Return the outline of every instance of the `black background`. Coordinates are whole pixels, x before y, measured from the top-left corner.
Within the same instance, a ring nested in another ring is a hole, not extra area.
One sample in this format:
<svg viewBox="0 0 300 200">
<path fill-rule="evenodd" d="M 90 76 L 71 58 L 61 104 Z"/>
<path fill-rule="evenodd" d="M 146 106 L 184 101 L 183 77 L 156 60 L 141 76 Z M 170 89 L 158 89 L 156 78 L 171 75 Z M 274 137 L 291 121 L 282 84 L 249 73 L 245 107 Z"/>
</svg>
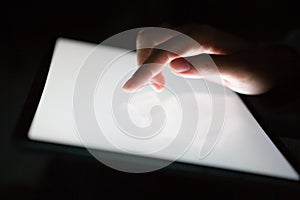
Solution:
<svg viewBox="0 0 300 200">
<path fill-rule="evenodd" d="M 245 176 L 206 170 L 194 177 L 192 172 L 189 177 L 174 173 L 171 168 L 148 174 L 127 174 L 115 171 L 101 165 L 93 159 L 69 155 L 57 154 L 21 149 L 15 146 L 12 140 L 13 133 L 35 75 L 46 55 L 51 40 L 59 36 L 75 38 L 88 41 L 99 42 L 114 34 L 133 28 L 148 26 L 157 26 L 165 22 L 176 25 L 190 23 L 209 24 L 239 35 L 247 39 L 258 42 L 275 41 L 282 39 L 287 33 L 300 27 L 300 12 L 296 1 L 287 0 L 278 2 L 272 1 L 219 1 L 215 0 L 207 1 L 135 1 L 99 1 L 94 2 L 86 1 L 44 1 L 32 2 L 26 1 L 1 3 L 0 62 L 0 87 L 1 91 L 0 108 L 0 196 L 31 198 L 57 197 L 80 198 L 94 197 L 99 199 L 112 196 L 144 198 L 156 198 L 163 197 L 182 198 L 192 194 L 210 197 L 221 195 L 227 195 L 233 197 L 251 198 L 255 196 L 261 196 L 276 198 L 290 196 L 296 194 L 300 195 L 299 184 L 265 178 L 253 178 Z M 285 88 L 284 96 L 290 97 L 282 99 L 281 91 L 257 97 L 246 97 L 260 115 L 268 119 L 272 129 L 272 133 L 280 138 L 290 150 L 290 154 L 297 156 L 300 144 L 297 127 L 300 116 L 298 102 L 299 98 L 298 91 L 293 88 Z M 292 109 L 286 109 L 286 105 L 292 105 Z"/>
</svg>

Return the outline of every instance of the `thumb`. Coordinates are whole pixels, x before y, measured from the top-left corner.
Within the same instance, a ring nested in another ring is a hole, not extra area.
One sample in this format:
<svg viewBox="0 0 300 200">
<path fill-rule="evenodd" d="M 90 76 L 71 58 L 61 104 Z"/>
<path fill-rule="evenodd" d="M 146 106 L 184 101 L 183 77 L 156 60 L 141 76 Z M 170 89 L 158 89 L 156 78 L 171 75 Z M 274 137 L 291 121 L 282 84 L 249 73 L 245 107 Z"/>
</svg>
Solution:
<svg viewBox="0 0 300 200">
<path fill-rule="evenodd" d="M 222 55 L 213 55 L 203 54 L 190 57 L 181 58 L 175 59 L 171 61 L 170 66 L 173 72 L 178 75 L 182 76 L 186 78 L 203 78 L 208 81 L 224 85 L 233 90 L 240 93 L 245 94 L 259 94 L 263 93 L 267 91 L 273 86 L 274 82 L 268 70 L 263 68 L 267 66 L 263 66 L 258 62 L 262 62 L 258 56 L 249 55 L 240 53 L 242 54 Z"/>
<path fill-rule="evenodd" d="M 237 64 L 234 60 L 230 55 L 217 55 L 201 54 L 199 55 L 182 58 L 178 58 L 171 61 L 170 66 L 171 70 L 176 74 L 182 76 L 186 78 L 207 78 L 210 76 L 216 76 L 225 77 L 230 75 L 232 70 L 235 70 L 233 69 Z"/>
</svg>

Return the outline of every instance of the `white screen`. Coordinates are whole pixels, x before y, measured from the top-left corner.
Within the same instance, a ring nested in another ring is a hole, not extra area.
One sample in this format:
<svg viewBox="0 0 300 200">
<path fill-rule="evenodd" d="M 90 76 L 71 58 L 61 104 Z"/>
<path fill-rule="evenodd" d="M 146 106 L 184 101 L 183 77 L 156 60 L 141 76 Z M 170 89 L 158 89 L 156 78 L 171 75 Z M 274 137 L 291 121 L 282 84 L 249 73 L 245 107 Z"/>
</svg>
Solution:
<svg viewBox="0 0 300 200">
<path fill-rule="evenodd" d="M 197 157 L 203 138 L 199 137 L 195 140 L 188 150 L 179 159 L 179 161 L 199 165 L 209 166 L 271 176 L 295 180 L 299 180 L 299 176 L 271 141 L 256 121 L 239 97 L 232 91 L 226 89 L 225 119 L 221 136 L 211 152 L 205 158 L 201 159 Z M 76 132 L 76 128 L 73 113 L 72 99 L 75 82 L 82 63 L 86 57 L 95 46 L 94 44 L 64 39 L 59 39 L 56 44 L 46 84 L 38 107 L 28 135 L 31 140 L 70 145 L 84 147 Z M 206 116 L 211 115 L 205 92 L 196 94 L 197 100 L 201 102 L 202 116 L 200 119 L 202 123 L 209 123 Z M 108 150 L 100 141 L 85 141 L 85 145 L 90 147 Z M 144 117 L 135 117 L 138 115 L 128 113 L 133 121 L 144 125 L 150 122 Z M 192 80 L 195 84 L 199 85 L 199 90 L 205 86 L 201 80 Z M 149 104 L 153 105 L 157 99 L 147 96 L 150 100 Z M 142 96 L 136 96 L 134 101 L 138 102 L 144 99 Z M 106 48 L 105 52 L 115 51 L 115 48 Z M 170 126 L 168 131 L 172 133 L 172 128 L 177 128 Z M 133 53 L 129 59 L 136 59 Z M 174 76 L 170 72 L 165 76 Z M 172 102 L 169 102 L 167 106 L 172 106 Z M 178 111 L 174 109 L 174 117 Z M 101 115 L 101 111 L 95 115 Z M 127 65 L 123 61 L 122 65 Z"/>
</svg>

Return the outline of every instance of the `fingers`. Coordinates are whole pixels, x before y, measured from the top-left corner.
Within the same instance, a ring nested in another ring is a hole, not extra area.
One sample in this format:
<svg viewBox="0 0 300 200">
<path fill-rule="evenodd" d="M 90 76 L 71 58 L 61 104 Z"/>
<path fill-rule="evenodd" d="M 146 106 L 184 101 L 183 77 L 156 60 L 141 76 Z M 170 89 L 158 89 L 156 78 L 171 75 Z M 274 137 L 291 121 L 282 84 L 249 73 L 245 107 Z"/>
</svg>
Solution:
<svg viewBox="0 0 300 200">
<path fill-rule="evenodd" d="M 136 43 L 137 51 L 137 55 L 138 67 L 140 67 L 145 61 L 148 58 L 152 51 L 152 49 L 175 36 L 177 33 L 168 29 L 164 29 L 164 31 L 157 32 L 157 30 L 155 29 L 152 29 L 148 30 L 141 30 L 138 35 L 137 38 L 137 45 Z"/>
<path fill-rule="evenodd" d="M 186 78 L 200 78 L 201 76 L 199 71 L 186 60 L 183 58 L 177 58 L 179 59 L 174 59 L 170 64 L 170 69 L 176 74 Z"/>
<path fill-rule="evenodd" d="M 249 66 L 249 62 L 239 55 L 239 52 L 245 52 L 255 50 L 257 47 L 232 35 L 206 25 L 198 26 L 189 26 L 178 27 L 177 30 L 188 35 L 184 35 L 172 30 L 165 29 L 166 33 L 157 32 L 155 29 L 148 31 L 142 32 L 138 35 L 137 46 L 137 53 L 138 69 L 124 85 L 123 88 L 128 91 L 132 91 L 144 86 L 146 84 L 151 84 L 154 89 L 158 91 L 164 89 L 165 80 L 161 70 L 169 63 L 172 71 L 176 74 L 188 78 L 202 78 L 217 77 L 230 88 L 241 93 L 246 93 L 253 92 L 253 87 L 254 83 L 257 78 L 257 73 Z"/>
<path fill-rule="evenodd" d="M 148 67 L 140 67 L 127 82 L 123 85 L 123 89 L 127 91 L 133 91 L 137 89 L 138 89 L 146 84 L 153 78 L 153 74 L 152 73 Z"/>
<path fill-rule="evenodd" d="M 143 63 L 142 65 L 124 85 L 123 87 L 125 90 L 132 91 L 137 89 L 150 82 L 153 77 L 157 76 L 170 61 L 176 58 L 185 56 L 190 55 L 194 55 L 199 54 L 203 50 L 197 42 L 184 35 L 178 35 L 158 45 L 153 49 L 152 49 L 150 54 Z M 146 55 L 150 53 L 145 51 L 140 51 L 140 55 Z M 162 87 L 164 86 L 164 82 L 159 82 Z M 143 62 L 143 57 L 139 59 Z M 160 75 L 157 77 L 161 77 Z"/>
<path fill-rule="evenodd" d="M 154 89 L 158 92 L 162 91 L 164 87 L 165 83 L 165 79 L 162 73 L 160 72 L 159 74 L 154 77 L 153 76 L 152 82 L 151 84 Z"/>
<path fill-rule="evenodd" d="M 175 60 L 171 61 L 170 66 L 173 71 L 177 73 L 187 72 L 190 71 L 191 67 L 192 67 L 190 63 L 186 60 L 183 58 L 179 58 L 177 59 L 173 59 Z"/>
<path fill-rule="evenodd" d="M 178 75 L 187 78 L 203 78 L 208 81 L 224 85 L 236 92 L 244 94 L 260 94 L 270 89 L 272 84 L 268 83 L 268 73 L 266 77 L 261 70 L 261 68 L 257 71 L 256 67 L 251 64 L 255 58 L 252 57 L 248 58 L 244 55 L 207 55 L 204 54 L 200 55 L 190 57 L 174 59 L 170 64 L 170 67 L 173 72 Z"/>
<path fill-rule="evenodd" d="M 140 31 L 137 37 L 137 62 L 139 68 L 144 62 L 145 62 L 152 52 L 153 48 L 158 45 L 170 39 L 176 35 L 176 33 L 167 29 L 166 28 L 164 32 L 158 32 L 155 30 Z M 162 73 L 160 73 L 153 77 L 151 85 L 156 91 L 160 91 L 162 90 L 165 83 L 165 80 Z M 124 85 L 123 89 L 124 87 L 126 90 L 128 85 Z"/>
<path fill-rule="evenodd" d="M 194 38 L 196 40 L 192 40 L 189 36 L 182 34 L 175 34 L 176 32 L 167 29 L 165 30 L 171 33 L 163 34 L 153 30 L 142 32 L 138 35 L 137 47 L 138 69 L 129 80 L 125 83 L 123 87 L 125 90 L 132 91 L 137 89 L 149 83 L 157 90 L 161 90 L 164 86 L 164 81 L 165 81 L 161 72 L 168 63 L 180 57 L 187 57 L 193 60 L 194 66 L 185 65 L 178 63 L 180 61 L 173 62 L 173 71 L 180 74 L 185 77 L 192 78 L 198 78 L 202 75 L 197 71 L 200 69 L 206 73 L 210 73 L 213 74 L 218 72 L 212 72 L 212 67 L 208 67 L 214 65 L 213 61 L 206 59 L 206 63 L 203 59 L 209 56 L 201 56 L 205 53 L 209 53 L 225 55 L 239 48 L 230 46 L 231 43 L 239 43 L 230 35 L 208 26 L 188 26 L 186 27 L 182 27 L 181 30 Z M 228 40 L 231 42 L 226 42 Z"/>
<path fill-rule="evenodd" d="M 164 67 L 169 61 L 169 57 L 171 57 L 170 53 L 164 52 L 160 50 L 154 49 L 151 54 L 147 59 L 142 66 L 137 69 L 137 70 L 128 81 L 124 84 L 123 89 L 127 90 L 128 91 L 132 91 L 138 89 L 148 83 L 155 77 L 156 77 L 157 84 L 158 84 L 163 87 L 165 81 L 161 82 L 161 80 L 165 80 L 160 77 L 163 75 L 159 75 Z"/>
<path fill-rule="evenodd" d="M 171 61 L 170 66 L 171 70 L 176 74 L 181 76 L 185 78 L 207 78 L 208 76 L 215 75 L 219 75 L 223 78 L 229 75 L 232 70 L 236 65 L 233 59 L 229 56 L 215 55 L 202 54 L 200 55 L 183 58 L 178 58 Z"/>
</svg>

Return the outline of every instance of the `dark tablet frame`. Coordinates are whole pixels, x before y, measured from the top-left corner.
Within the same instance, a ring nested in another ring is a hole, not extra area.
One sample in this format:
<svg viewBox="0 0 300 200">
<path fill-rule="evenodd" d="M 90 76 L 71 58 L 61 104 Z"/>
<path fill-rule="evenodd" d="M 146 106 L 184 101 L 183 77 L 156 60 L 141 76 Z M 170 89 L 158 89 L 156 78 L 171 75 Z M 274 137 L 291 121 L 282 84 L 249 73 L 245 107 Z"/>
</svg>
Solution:
<svg viewBox="0 0 300 200">
<path fill-rule="evenodd" d="M 46 81 L 51 62 L 56 41 L 58 37 L 56 38 L 52 38 L 49 42 L 49 47 L 43 62 L 36 75 L 29 92 L 21 114 L 19 118 L 18 123 L 13 135 L 13 142 L 20 148 L 30 149 L 34 151 L 39 151 L 44 150 L 43 153 L 58 154 L 74 154 L 80 156 L 87 156 L 92 157 L 90 153 L 85 148 L 39 141 L 30 140 L 28 137 L 28 132 L 37 109 Z M 282 178 L 256 174 L 247 172 L 242 172 L 233 170 L 190 164 L 179 162 L 175 162 L 165 168 L 175 170 L 176 174 L 180 174 L 184 176 L 188 176 L 188 174 L 192 174 L 193 177 L 200 174 L 204 171 L 209 173 L 218 174 L 222 176 L 237 177 L 243 176 L 243 177 L 251 179 L 258 179 L 269 182 L 279 181 L 290 182 L 300 182 Z M 299 174 L 299 168 L 294 161 L 295 160 L 288 152 L 285 146 L 275 137 L 270 134 L 270 129 L 264 119 L 256 112 L 254 107 L 249 106 L 249 99 L 245 95 L 240 95 L 241 98 L 271 140 L 297 172 Z M 134 156 L 111 152 L 103 151 L 108 157 L 111 156 L 115 159 L 119 156 L 123 156 L 134 157 Z M 63 37 L 64 38 L 68 38 L 76 40 L 85 41 L 77 38 Z M 189 173 L 182 173 L 182 171 L 188 171 Z"/>
</svg>

